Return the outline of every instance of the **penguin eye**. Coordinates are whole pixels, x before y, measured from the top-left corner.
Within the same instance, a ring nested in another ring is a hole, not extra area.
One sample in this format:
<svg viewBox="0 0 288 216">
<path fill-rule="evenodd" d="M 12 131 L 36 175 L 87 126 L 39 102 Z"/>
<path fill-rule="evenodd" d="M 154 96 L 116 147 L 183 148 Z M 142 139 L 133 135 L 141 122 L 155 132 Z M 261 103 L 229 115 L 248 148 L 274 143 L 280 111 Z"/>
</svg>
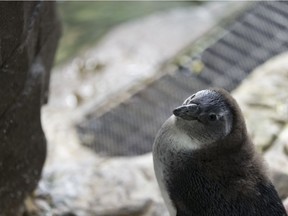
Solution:
<svg viewBox="0 0 288 216">
<path fill-rule="evenodd" d="M 216 121 L 217 119 L 217 118 L 216 114 L 212 113 L 211 114 L 210 113 L 208 117 L 209 121 Z"/>
</svg>

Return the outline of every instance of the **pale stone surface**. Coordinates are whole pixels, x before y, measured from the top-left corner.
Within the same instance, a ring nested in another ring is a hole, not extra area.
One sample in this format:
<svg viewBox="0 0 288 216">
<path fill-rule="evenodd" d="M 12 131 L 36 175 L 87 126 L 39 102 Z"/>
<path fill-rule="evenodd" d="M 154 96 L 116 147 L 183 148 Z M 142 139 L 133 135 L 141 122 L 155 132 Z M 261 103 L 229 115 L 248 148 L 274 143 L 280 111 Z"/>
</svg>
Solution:
<svg viewBox="0 0 288 216">
<path fill-rule="evenodd" d="M 163 205 L 159 204 L 161 199 L 155 179 L 152 167 L 152 156 L 150 154 L 139 157 L 131 158 L 92 158 L 80 157 L 69 163 L 63 164 L 56 164 L 46 169 L 43 179 L 37 192 L 37 197 L 49 197 L 52 207 L 47 206 L 45 211 L 49 211 L 55 214 L 62 214 L 72 212 L 77 215 L 141 215 L 147 215 L 148 212 L 157 212 L 161 207 L 163 210 Z"/>
<path fill-rule="evenodd" d="M 249 133 L 250 133 L 259 151 L 265 152 L 264 155 L 270 166 L 275 169 L 281 170 L 288 174 L 288 159 L 284 152 L 284 146 L 287 145 L 288 135 L 287 124 L 288 126 L 288 53 L 277 56 L 263 65 L 255 69 L 255 71 L 235 90 L 233 94 L 240 105 L 245 116 Z"/>
</svg>

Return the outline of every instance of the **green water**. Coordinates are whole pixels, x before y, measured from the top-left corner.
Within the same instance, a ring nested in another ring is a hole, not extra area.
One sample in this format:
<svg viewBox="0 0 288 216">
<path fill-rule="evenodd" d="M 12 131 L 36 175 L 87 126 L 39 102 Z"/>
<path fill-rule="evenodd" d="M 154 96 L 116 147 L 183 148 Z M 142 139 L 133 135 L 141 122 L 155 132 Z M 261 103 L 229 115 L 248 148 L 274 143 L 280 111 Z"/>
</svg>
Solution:
<svg viewBox="0 0 288 216">
<path fill-rule="evenodd" d="M 120 23 L 159 11 L 167 10 L 172 8 L 192 6 L 200 2 L 183 2 L 179 1 L 167 2 L 148 1 L 128 2 L 118 1 L 110 2 L 100 1 L 94 2 L 80 1 L 72 2 L 58 2 L 59 13 L 62 20 L 63 28 L 63 32 L 56 57 L 56 64 L 60 64 L 78 55 L 86 49 L 96 44 L 103 35 L 105 35 L 111 28 Z"/>
</svg>

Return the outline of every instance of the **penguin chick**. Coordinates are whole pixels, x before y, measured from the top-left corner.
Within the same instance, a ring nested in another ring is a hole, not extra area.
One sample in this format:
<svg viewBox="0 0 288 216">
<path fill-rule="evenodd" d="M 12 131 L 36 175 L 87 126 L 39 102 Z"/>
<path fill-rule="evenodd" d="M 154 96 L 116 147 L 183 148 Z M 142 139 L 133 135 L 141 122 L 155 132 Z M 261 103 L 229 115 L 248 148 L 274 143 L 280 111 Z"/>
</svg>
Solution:
<svg viewBox="0 0 288 216">
<path fill-rule="evenodd" d="M 163 124 L 156 137 L 153 148 L 154 169 L 161 192 L 171 216 L 282 216 L 287 215 L 283 205 L 276 191 L 265 173 L 265 168 L 261 159 L 256 152 L 253 144 L 248 136 L 242 112 L 234 99 L 225 90 L 217 89 L 209 89 L 200 91 L 186 99 L 182 105 L 174 110 L 172 116 Z"/>
</svg>

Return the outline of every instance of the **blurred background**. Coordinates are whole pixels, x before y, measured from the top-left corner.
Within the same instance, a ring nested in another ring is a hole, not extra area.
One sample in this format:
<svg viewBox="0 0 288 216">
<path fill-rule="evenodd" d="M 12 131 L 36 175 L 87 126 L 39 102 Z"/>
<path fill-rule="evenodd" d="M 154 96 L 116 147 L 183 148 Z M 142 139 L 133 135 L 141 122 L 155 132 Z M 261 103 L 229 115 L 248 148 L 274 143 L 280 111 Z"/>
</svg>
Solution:
<svg viewBox="0 0 288 216">
<path fill-rule="evenodd" d="M 96 45 L 97 43 L 109 30 L 117 25 L 130 20 L 139 18 L 162 11 L 166 11 L 170 9 L 182 7 L 189 7 L 202 4 L 201 2 L 179 2 L 175 1 L 167 2 L 152 1 L 142 2 L 144 1 L 136 2 L 130 2 L 130 3 L 118 1 L 113 2 L 109 1 L 90 2 L 84 1 L 76 2 L 69 2 L 58 2 L 59 13 L 63 23 L 63 36 L 58 51 L 56 59 L 56 65 L 60 64 L 78 55 L 86 49 Z"/>
<path fill-rule="evenodd" d="M 263 154 L 273 172 L 272 176 L 283 201 L 288 195 L 287 181 L 288 165 L 287 157 L 288 147 L 288 64 L 286 52 L 288 48 L 288 3 L 283 2 L 143 2 L 85 2 L 58 2 L 59 14 L 63 24 L 63 31 L 50 82 L 50 101 L 42 110 L 42 123 L 48 142 L 49 152 L 41 181 L 35 195 L 36 215 L 97 215 L 101 216 L 148 215 L 162 216 L 167 214 L 154 177 L 151 152 L 154 138 L 161 125 L 171 114 L 171 110 L 183 102 L 186 97 L 199 90 L 211 87 L 222 87 L 233 93 L 244 112 L 249 131 L 259 151 Z"/>
</svg>

